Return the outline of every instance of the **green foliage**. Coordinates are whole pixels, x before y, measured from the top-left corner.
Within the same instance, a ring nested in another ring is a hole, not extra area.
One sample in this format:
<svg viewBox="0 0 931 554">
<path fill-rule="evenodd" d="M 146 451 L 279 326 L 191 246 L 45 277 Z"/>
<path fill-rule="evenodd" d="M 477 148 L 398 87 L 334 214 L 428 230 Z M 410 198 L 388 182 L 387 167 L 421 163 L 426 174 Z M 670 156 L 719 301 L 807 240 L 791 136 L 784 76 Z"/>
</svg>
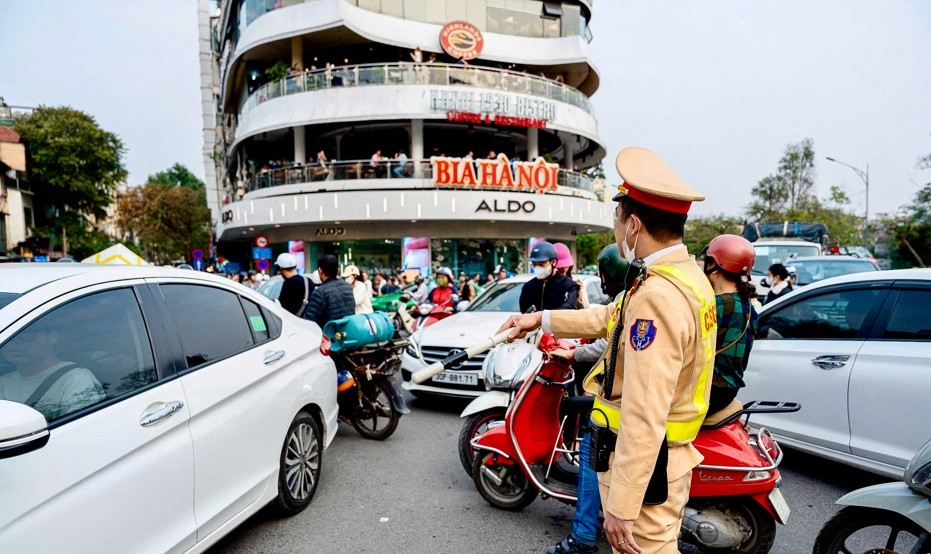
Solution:
<svg viewBox="0 0 931 554">
<path fill-rule="evenodd" d="M 752 190 L 754 200 L 748 208 L 747 214 L 751 222 L 778 220 L 781 213 L 804 210 L 814 199 L 810 193 L 815 179 L 814 161 L 815 153 L 812 139 L 805 139 L 801 142 L 788 145 L 775 173 L 763 178 Z"/>
<path fill-rule="evenodd" d="M 117 185 L 126 179 L 127 172 L 122 162 L 124 147 L 117 135 L 101 129 L 91 115 L 66 107 L 51 108 L 43 106 L 15 121 L 14 129 L 26 143 L 27 163 L 30 185 L 34 193 L 36 223 L 38 228 L 61 228 L 58 218 L 75 227 L 71 230 L 77 234 L 79 227 L 85 226 L 87 217 L 101 218 L 106 216 L 106 208 L 111 204 Z"/>
<path fill-rule="evenodd" d="M 899 256 L 904 260 L 907 265 L 917 265 L 925 268 L 927 262 L 931 260 L 931 183 L 928 183 L 914 195 L 912 202 L 906 207 L 906 213 L 892 221 L 887 230 L 893 239 L 893 246 Z"/>
<path fill-rule="evenodd" d="M 145 257 L 153 261 L 166 261 L 176 259 L 188 259 L 192 250 L 199 247 L 204 249 L 208 246 L 210 223 L 210 214 L 202 193 L 185 186 L 166 187 L 156 183 L 150 183 L 128 190 L 120 199 L 117 207 L 116 222 L 120 228 L 138 239 L 146 253 Z"/>
<path fill-rule="evenodd" d="M 154 183 L 169 188 L 178 186 L 188 188 L 205 194 L 205 183 L 183 165 L 176 163 L 168 169 L 149 176 L 146 181 L 148 183 Z"/>
<path fill-rule="evenodd" d="M 614 231 L 606 231 L 601 233 L 591 233 L 581 234 L 577 236 L 577 257 L 575 267 L 580 268 L 593 264 L 597 264 L 597 258 L 602 249 L 607 245 L 615 242 Z"/>
<path fill-rule="evenodd" d="M 285 62 L 280 60 L 264 71 L 268 79 L 273 82 L 278 81 L 286 77 L 290 66 Z"/>
<path fill-rule="evenodd" d="M 690 253 L 697 255 L 713 238 L 722 234 L 732 234 L 741 235 L 744 221 L 739 217 L 722 214 L 707 217 L 689 218 L 686 223 L 684 241 Z"/>
</svg>

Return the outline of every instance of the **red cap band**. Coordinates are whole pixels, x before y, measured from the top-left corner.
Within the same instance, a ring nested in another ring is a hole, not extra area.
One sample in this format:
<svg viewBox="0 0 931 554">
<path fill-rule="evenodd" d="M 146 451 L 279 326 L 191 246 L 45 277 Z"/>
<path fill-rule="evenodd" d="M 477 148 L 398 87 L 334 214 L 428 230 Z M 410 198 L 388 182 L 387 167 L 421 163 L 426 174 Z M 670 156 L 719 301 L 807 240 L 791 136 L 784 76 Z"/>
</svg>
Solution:
<svg viewBox="0 0 931 554">
<path fill-rule="evenodd" d="M 646 205 L 662 210 L 680 214 L 687 214 L 693 201 L 687 200 L 679 200 L 666 197 L 643 191 L 632 186 L 628 182 L 623 182 L 619 190 L 634 200 Z M 620 189 L 626 189 L 626 193 Z"/>
</svg>

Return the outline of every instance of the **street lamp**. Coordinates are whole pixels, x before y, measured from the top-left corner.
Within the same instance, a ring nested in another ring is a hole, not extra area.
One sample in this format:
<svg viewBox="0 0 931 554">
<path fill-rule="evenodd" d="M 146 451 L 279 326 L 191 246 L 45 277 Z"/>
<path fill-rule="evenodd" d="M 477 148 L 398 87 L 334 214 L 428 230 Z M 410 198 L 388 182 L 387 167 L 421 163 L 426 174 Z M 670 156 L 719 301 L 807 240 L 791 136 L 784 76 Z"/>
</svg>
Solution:
<svg viewBox="0 0 931 554">
<path fill-rule="evenodd" d="M 865 171 L 844 162 L 835 159 L 831 157 L 826 157 L 827 160 L 847 167 L 853 170 L 863 181 L 865 185 L 865 219 L 868 224 L 869 218 L 869 164 L 866 165 L 866 169 Z"/>
</svg>

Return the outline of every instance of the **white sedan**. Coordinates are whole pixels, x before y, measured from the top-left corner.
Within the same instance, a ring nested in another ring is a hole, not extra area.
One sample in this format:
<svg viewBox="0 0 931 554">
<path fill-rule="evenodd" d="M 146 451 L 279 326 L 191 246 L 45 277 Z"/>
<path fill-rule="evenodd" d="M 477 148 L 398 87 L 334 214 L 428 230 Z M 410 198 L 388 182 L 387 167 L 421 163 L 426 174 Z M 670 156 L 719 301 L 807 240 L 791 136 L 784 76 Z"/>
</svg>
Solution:
<svg viewBox="0 0 931 554">
<path fill-rule="evenodd" d="M 320 477 L 322 453 L 337 432 L 336 371 L 319 328 L 288 313 L 264 297 L 237 284 L 202 273 L 164 268 L 99 266 L 84 264 L 0 264 L 0 491 L 0 552 L 201 552 L 271 501 L 284 516 L 299 512 L 311 501 Z"/>
<path fill-rule="evenodd" d="M 412 373 L 434 362 L 439 361 L 458 350 L 463 350 L 493 335 L 509 316 L 519 313 L 519 299 L 522 285 L 534 277 L 530 275 L 523 275 L 496 282 L 479 295 L 465 310 L 419 330 L 409 339 L 409 345 L 402 356 L 402 387 L 416 396 L 448 396 L 473 399 L 487 391 L 482 369 L 485 353 L 464 362 L 459 366 L 439 373 L 426 383 L 416 384 L 411 379 Z M 581 275 L 583 285 L 579 294 L 585 294 L 588 304 L 607 304 L 611 300 L 602 292 L 600 280 L 597 276 Z"/>
<path fill-rule="evenodd" d="M 753 346 L 745 379 L 747 386 L 739 395 L 745 399 L 799 401 L 803 408 L 797 413 L 755 415 L 754 422 L 771 430 L 781 444 L 893 478 L 900 478 L 908 461 L 931 436 L 931 402 L 927 401 L 931 386 L 931 268 L 858 273 L 817 281 L 764 307 L 759 317 L 760 332 Z"/>
</svg>

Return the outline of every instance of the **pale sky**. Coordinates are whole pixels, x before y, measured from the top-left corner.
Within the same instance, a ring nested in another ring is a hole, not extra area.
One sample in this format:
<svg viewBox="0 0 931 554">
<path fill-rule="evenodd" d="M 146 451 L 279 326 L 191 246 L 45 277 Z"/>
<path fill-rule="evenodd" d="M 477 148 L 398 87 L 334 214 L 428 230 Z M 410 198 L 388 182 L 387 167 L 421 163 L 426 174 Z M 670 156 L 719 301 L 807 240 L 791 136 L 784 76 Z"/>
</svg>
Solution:
<svg viewBox="0 0 931 554">
<path fill-rule="evenodd" d="M 692 212 L 742 214 L 754 185 L 775 169 L 787 143 L 813 138 L 817 157 L 817 192 L 824 197 L 832 185 L 839 185 L 850 195 L 855 213 L 864 213 L 864 182 L 851 170 L 824 160 L 827 155 L 865 170 L 869 163 L 871 214 L 890 212 L 909 202 L 916 191 L 931 180 L 931 171 L 914 169 L 917 157 L 931 153 L 931 2 L 924 0 L 746 0 L 686 2 L 667 0 L 595 0 L 592 26 L 594 59 L 602 84 L 593 99 L 602 139 L 607 148 L 606 173 L 612 183 L 618 179 L 612 162 L 620 147 L 636 145 L 654 149 L 708 198 Z M 92 114 L 102 127 L 119 135 L 127 148 L 125 162 L 133 185 L 179 161 L 203 178 L 196 0 L 142 0 L 135 2 L 75 0 L 0 0 L 0 93 L 10 105 L 68 105 Z"/>
</svg>

